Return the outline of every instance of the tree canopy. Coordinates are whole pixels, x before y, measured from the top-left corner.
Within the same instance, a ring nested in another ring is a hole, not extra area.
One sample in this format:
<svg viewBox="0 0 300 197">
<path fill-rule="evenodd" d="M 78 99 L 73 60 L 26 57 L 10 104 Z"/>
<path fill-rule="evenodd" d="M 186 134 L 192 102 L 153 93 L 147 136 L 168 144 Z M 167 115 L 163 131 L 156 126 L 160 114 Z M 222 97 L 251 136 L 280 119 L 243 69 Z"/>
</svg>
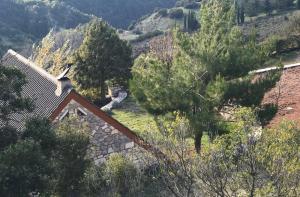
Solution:
<svg viewBox="0 0 300 197">
<path fill-rule="evenodd" d="M 193 35 L 176 32 L 169 38 L 152 48 L 149 53 L 141 55 L 136 61 L 132 69 L 133 78 L 131 82 L 131 91 L 140 104 L 146 108 L 149 112 L 158 115 L 163 115 L 170 112 L 178 111 L 189 119 L 195 135 L 195 147 L 199 153 L 203 131 L 209 132 L 213 136 L 220 134 L 226 131 L 220 112 L 224 105 L 234 101 L 238 104 L 246 104 L 247 106 L 258 105 L 260 97 L 247 103 L 243 102 L 257 86 L 264 86 L 258 90 L 262 92 L 267 90 L 266 85 L 270 86 L 275 83 L 263 83 L 258 80 L 254 85 L 250 79 L 249 72 L 263 65 L 272 47 L 268 44 L 257 44 L 254 34 L 246 39 L 235 23 L 236 16 L 234 4 L 231 0 L 225 0 L 217 1 L 209 0 L 202 4 L 200 12 L 200 21 L 201 27 L 199 31 Z M 277 80 L 273 76 L 265 80 Z M 251 96 L 254 97 L 261 96 L 261 94 Z"/>
<path fill-rule="evenodd" d="M 76 78 L 80 86 L 84 89 L 95 89 L 99 92 L 101 96 L 101 100 L 105 100 L 106 86 L 105 82 L 108 80 L 114 80 L 118 83 L 124 82 L 128 79 L 130 72 L 131 62 L 132 64 L 131 55 L 131 48 L 126 41 L 120 40 L 115 30 L 112 28 L 104 21 L 95 19 L 91 24 L 86 32 L 85 37 L 83 43 L 78 50 L 75 56 L 75 61 L 77 65 L 75 78 Z"/>
</svg>

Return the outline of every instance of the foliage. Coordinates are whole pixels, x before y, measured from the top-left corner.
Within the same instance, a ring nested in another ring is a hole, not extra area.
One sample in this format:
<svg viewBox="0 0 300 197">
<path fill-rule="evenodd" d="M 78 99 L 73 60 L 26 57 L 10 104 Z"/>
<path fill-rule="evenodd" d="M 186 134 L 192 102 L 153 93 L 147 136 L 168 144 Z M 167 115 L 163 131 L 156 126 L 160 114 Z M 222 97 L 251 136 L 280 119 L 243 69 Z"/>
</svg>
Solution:
<svg viewBox="0 0 300 197">
<path fill-rule="evenodd" d="M 58 194 L 62 196 L 69 196 L 76 195 L 80 194 L 81 188 L 81 183 L 83 179 L 85 170 L 89 167 L 89 160 L 86 156 L 89 144 L 89 138 L 85 124 L 75 122 L 75 120 L 71 118 L 65 122 L 60 124 L 57 130 L 57 141 L 55 158 L 56 160 L 56 172 L 57 180 L 55 184 L 55 189 Z"/>
<path fill-rule="evenodd" d="M 169 17 L 173 19 L 174 17 L 176 19 L 183 18 L 184 15 L 183 10 L 184 9 L 178 8 L 174 8 L 170 10 L 169 11 Z"/>
<path fill-rule="evenodd" d="M 13 68 L 7 67 L 2 66 L 0 61 L 0 68 L 1 66 L 0 73 L 0 122 L 2 126 L 8 126 L 8 124 L 11 119 L 11 115 L 18 112 L 20 113 L 23 111 L 30 111 L 33 109 L 33 105 L 32 101 L 28 98 L 24 98 L 21 94 L 23 87 L 26 83 L 26 81 L 25 77 L 20 71 Z"/>
<path fill-rule="evenodd" d="M 105 163 L 105 176 L 104 176 L 107 181 L 108 185 L 106 185 L 110 188 L 109 192 L 111 196 L 116 196 L 116 194 L 120 195 L 121 196 L 130 196 L 134 195 L 137 191 L 135 190 L 139 188 L 140 181 L 139 183 L 139 176 L 138 172 L 133 163 L 124 157 L 123 157 L 119 155 L 112 155 L 114 156 L 110 156 L 109 160 Z"/>
<path fill-rule="evenodd" d="M 158 11 L 158 15 L 162 17 L 166 17 L 168 14 L 168 10 L 166 9 L 161 9 Z"/>
<path fill-rule="evenodd" d="M 265 0 L 264 7 L 265 12 L 269 15 L 271 15 L 272 11 L 272 6 L 270 0 Z"/>
<path fill-rule="evenodd" d="M 199 9 L 200 8 L 200 4 L 195 2 L 189 2 L 191 3 L 187 3 L 184 7 L 187 9 Z"/>
<path fill-rule="evenodd" d="M 131 41 L 132 43 L 139 42 L 155 37 L 163 34 L 163 32 L 159 30 L 154 30 L 156 31 L 145 33 L 147 34 L 143 34 L 139 36 L 135 39 L 132 41 Z"/>
<path fill-rule="evenodd" d="M 41 118 L 34 118 L 27 122 L 25 126 L 25 130 L 22 133 L 22 139 L 32 140 L 40 144 L 41 149 L 46 156 L 49 157 L 53 156 L 53 155 L 57 141 L 56 137 L 57 137 L 55 132 L 50 123 L 49 120 Z"/>
<path fill-rule="evenodd" d="M 1 196 L 28 196 L 29 193 L 38 193 L 43 196 L 54 195 L 67 196 L 81 194 L 83 174 L 89 165 L 89 160 L 85 157 L 89 143 L 89 138 L 86 134 L 86 130 L 79 125 L 74 125 L 74 122 L 70 121 L 66 124 L 62 124 L 58 130 L 54 130 L 48 120 L 40 118 L 35 118 L 30 120 L 26 124 L 26 129 L 21 133 L 21 137 L 17 136 L 1 139 L 4 143 L 1 148 L 0 153 L 0 172 L 1 176 L 0 181 L 0 192 Z M 4 132 L 10 132 L 7 128 L 2 128 Z"/>
<path fill-rule="evenodd" d="M 197 30 L 199 27 L 200 26 L 196 17 L 196 15 L 194 11 L 189 11 L 187 15 L 184 16 L 184 31 L 188 31 L 188 32 Z"/>
<path fill-rule="evenodd" d="M 278 127 L 270 129 L 265 130 L 262 134 L 260 141 L 259 148 L 262 154 L 259 155 L 259 160 L 265 168 L 270 178 L 271 184 L 266 189 L 268 189 L 267 192 L 270 192 L 277 196 L 299 196 L 300 188 L 299 175 L 300 177 L 299 152 L 300 139 L 299 132 L 299 127 L 296 123 L 292 122 L 282 122 Z"/>
<path fill-rule="evenodd" d="M 275 10 L 280 11 L 289 9 L 294 6 L 294 0 L 238 0 L 237 3 L 240 7 L 241 8 L 243 8 L 244 14 L 248 15 L 250 17 L 256 16 L 261 13 L 265 12 L 267 15 L 271 15 L 274 9 Z"/>
<path fill-rule="evenodd" d="M 235 196 L 298 196 L 300 191 L 300 183 L 298 179 L 300 171 L 299 164 L 299 128 L 295 123 L 289 122 L 285 122 L 275 128 L 263 130 L 260 126 L 255 113 L 249 108 L 241 108 L 236 111 L 234 121 L 229 125 L 230 129 L 230 133 L 217 137 L 202 153 L 202 157 L 194 154 L 185 136 L 189 131 L 189 127 L 182 121 L 176 120 L 172 127 L 162 127 L 161 130 L 167 131 L 162 133 L 164 137 L 159 140 L 155 139 L 156 145 L 160 145 L 161 149 L 169 158 L 156 157 L 159 166 L 164 186 L 175 196 L 222 196 L 226 197 Z"/>
<path fill-rule="evenodd" d="M 105 196 L 109 197 L 122 196 L 162 196 L 160 189 L 162 189 L 159 180 L 153 178 L 157 176 L 153 174 L 150 175 L 149 169 L 152 166 L 141 171 L 133 162 L 122 155 L 118 154 L 110 156 L 106 163 L 104 163 L 99 166 L 91 166 L 85 174 L 84 182 L 85 188 L 85 194 L 89 196 Z"/>
<path fill-rule="evenodd" d="M 271 51 L 273 51 L 273 46 L 268 43 L 256 44 L 255 32 L 246 39 L 235 23 L 235 8 L 230 0 L 223 0 L 221 1 L 208 1 L 201 6 L 200 19 L 201 29 L 194 35 L 184 34 L 176 32 L 172 35 L 166 38 L 152 48 L 148 54 L 144 54 L 137 58 L 132 69 L 133 78 L 131 82 L 131 91 L 140 104 L 151 113 L 155 115 L 163 115 L 169 112 L 178 111 L 184 116 L 188 118 L 193 129 L 191 135 L 195 135 L 195 146 L 197 151 L 200 151 L 201 139 L 204 131 L 209 132 L 211 137 L 226 132 L 222 118 L 219 115 L 219 111 L 229 102 L 246 106 L 259 105 L 261 99 L 263 94 L 274 82 L 278 78 L 272 76 L 261 80 L 257 80 L 253 83 L 252 77 L 247 75 L 249 72 L 263 65 Z M 252 95 L 253 100 L 249 100 L 252 91 L 258 93 Z"/>
<path fill-rule="evenodd" d="M 2 151 L 10 145 L 15 144 L 17 142 L 18 138 L 18 134 L 16 129 L 12 127 L 7 126 L 5 127 L 1 127 L 0 130 L 0 151 Z"/>
<path fill-rule="evenodd" d="M 97 20 L 95 19 L 90 25 L 86 32 L 84 40 L 82 44 L 75 55 L 74 59 L 77 65 L 75 70 L 76 74 L 75 76 L 80 86 L 84 89 L 88 89 L 93 88 L 100 89 L 101 100 L 105 100 L 106 86 L 105 81 L 110 79 L 114 79 L 119 80 L 120 84 L 125 83 L 129 76 L 130 72 L 129 70 L 131 65 L 131 49 L 127 42 L 120 40 L 115 30 L 111 28 L 108 24 L 103 21 Z"/>
<path fill-rule="evenodd" d="M 34 192 L 42 192 L 47 191 L 49 180 L 49 173 L 50 175 L 49 164 L 47 158 L 43 154 L 41 148 L 39 144 L 31 140 L 24 140 L 10 146 L 6 149 L 0 153 L 0 196 L 18 196 L 22 197 L 28 196 L 29 193 Z"/>
<path fill-rule="evenodd" d="M 81 1 L 75 0 L 65 0 L 63 1 L 72 6 L 85 13 L 92 14 L 107 21 L 112 25 L 119 28 L 124 28 L 128 27 L 131 22 L 138 19 L 143 16 L 147 14 L 152 12 L 156 8 L 167 8 L 171 7 L 175 4 L 176 0 L 128 0 L 125 1 L 121 0 L 109 0 L 111 1 L 103 0 L 93 0 L 85 1 L 79 0 Z"/>
</svg>

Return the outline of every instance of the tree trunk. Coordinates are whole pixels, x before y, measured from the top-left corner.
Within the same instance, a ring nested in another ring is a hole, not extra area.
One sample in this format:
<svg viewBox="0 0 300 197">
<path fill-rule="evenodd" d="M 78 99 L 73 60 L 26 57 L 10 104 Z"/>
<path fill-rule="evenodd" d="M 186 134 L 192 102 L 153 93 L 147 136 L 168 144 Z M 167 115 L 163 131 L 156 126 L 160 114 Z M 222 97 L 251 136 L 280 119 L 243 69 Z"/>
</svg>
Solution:
<svg viewBox="0 0 300 197">
<path fill-rule="evenodd" d="M 203 134 L 202 131 L 198 131 L 197 133 L 196 131 L 195 138 L 195 149 L 198 154 L 200 154 L 201 148 L 201 142 Z"/>
</svg>

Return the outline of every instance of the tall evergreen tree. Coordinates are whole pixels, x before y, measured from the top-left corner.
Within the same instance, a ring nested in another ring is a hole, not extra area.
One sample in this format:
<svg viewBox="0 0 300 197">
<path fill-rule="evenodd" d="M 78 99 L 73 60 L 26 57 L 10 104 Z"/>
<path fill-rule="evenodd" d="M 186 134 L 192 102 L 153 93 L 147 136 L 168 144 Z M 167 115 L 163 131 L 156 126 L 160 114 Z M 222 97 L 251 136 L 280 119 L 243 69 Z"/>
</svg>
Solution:
<svg viewBox="0 0 300 197">
<path fill-rule="evenodd" d="M 235 7 L 237 14 L 236 12 L 237 18 L 237 23 L 239 24 L 243 24 L 245 20 L 245 4 L 244 0 L 236 0 L 235 2 L 234 0 Z"/>
<path fill-rule="evenodd" d="M 266 88 L 259 88 L 263 83 L 251 85 L 251 81 L 248 76 L 249 71 L 256 68 L 264 63 L 266 54 L 262 45 L 256 45 L 254 36 L 245 41 L 243 33 L 236 26 L 235 9 L 231 0 L 209 0 L 201 6 L 201 15 L 200 19 L 201 29 L 194 36 L 178 34 L 174 34 L 173 47 L 169 47 L 162 51 L 148 53 L 139 57 L 136 61 L 132 70 L 133 78 L 131 82 L 131 90 L 136 99 L 151 113 L 159 115 L 174 111 L 178 111 L 189 120 L 194 135 L 196 152 L 199 152 L 201 147 L 201 141 L 204 130 L 212 136 L 225 132 L 224 122 L 218 112 L 228 101 L 233 100 L 241 104 L 250 106 L 255 105 L 259 105 L 259 100 L 262 96 Z M 254 99 L 249 99 L 245 103 L 242 99 L 250 97 Z M 245 78 L 242 83 L 236 79 Z M 255 89 L 257 92 L 251 95 Z M 166 46 L 169 44 L 162 44 Z"/>
<path fill-rule="evenodd" d="M 187 23 L 188 19 L 188 16 L 186 15 L 184 15 L 184 31 L 188 31 L 188 21 Z"/>
<path fill-rule="evenodd" d="M 129 77 L 131 64 L 132 64 L 131 53 L 132 53 L 131 48 L 126 41 L 120 40 L 115 30 L 113 29 L 104 21 L 95 19 L 90 25 L 86 32 L 84 40 L 78 51 L 75 56 L 75 61 L 77 65 L 76 69 L 76 73 L 75 77 L 79 84 L 82 88 L 88 90 L 93 88 L 94 89 L 100 90 L 100 97 L 102 101 L 105 100 L 106 90 L 106 80 L 114 79 L 119 83 L 126 81 Z"/>
<path fill-rule="evenodd" d="M 264 3 L 264 9 L 267 15 L 271 15 L 272 11 L 272 6 L 270 0 L 265 0 Z"/>
</svg>

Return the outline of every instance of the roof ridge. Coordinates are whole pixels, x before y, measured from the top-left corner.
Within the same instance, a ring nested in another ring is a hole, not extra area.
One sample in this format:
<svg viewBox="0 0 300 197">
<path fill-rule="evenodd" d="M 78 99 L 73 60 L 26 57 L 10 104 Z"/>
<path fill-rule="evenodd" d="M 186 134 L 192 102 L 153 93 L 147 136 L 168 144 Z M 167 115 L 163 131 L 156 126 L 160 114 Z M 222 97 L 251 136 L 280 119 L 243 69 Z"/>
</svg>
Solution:
<svg viewBox="0 0 300 197">
<path fill-rule="evenodd" d="M 54 83 L 55 84 L 57 84 L 57 79 L 52 75 L 45 70 L 38 66 L 34 63 L 28 59 L 14 51 L 15 50 L 9 49 L 6 53 L 16 57 L 17 59 L 25 64 L 37 72 L 42 76 L 48 80 Z"/>
<path fill-rule="evenodd" d="M 273 67 L 269 67 L 265 68 L 252 71 L 248 72 L 251 74 L 257 74 L 267 72 L 272 70 L 276 70 L 280 68 L 280 67 L 275 66 Z M 300 62 L 297 63 L 284 65 L 283 68 L 283 69 L 287 69 L 296 67 L 300 66 Z"/>
</svg>

